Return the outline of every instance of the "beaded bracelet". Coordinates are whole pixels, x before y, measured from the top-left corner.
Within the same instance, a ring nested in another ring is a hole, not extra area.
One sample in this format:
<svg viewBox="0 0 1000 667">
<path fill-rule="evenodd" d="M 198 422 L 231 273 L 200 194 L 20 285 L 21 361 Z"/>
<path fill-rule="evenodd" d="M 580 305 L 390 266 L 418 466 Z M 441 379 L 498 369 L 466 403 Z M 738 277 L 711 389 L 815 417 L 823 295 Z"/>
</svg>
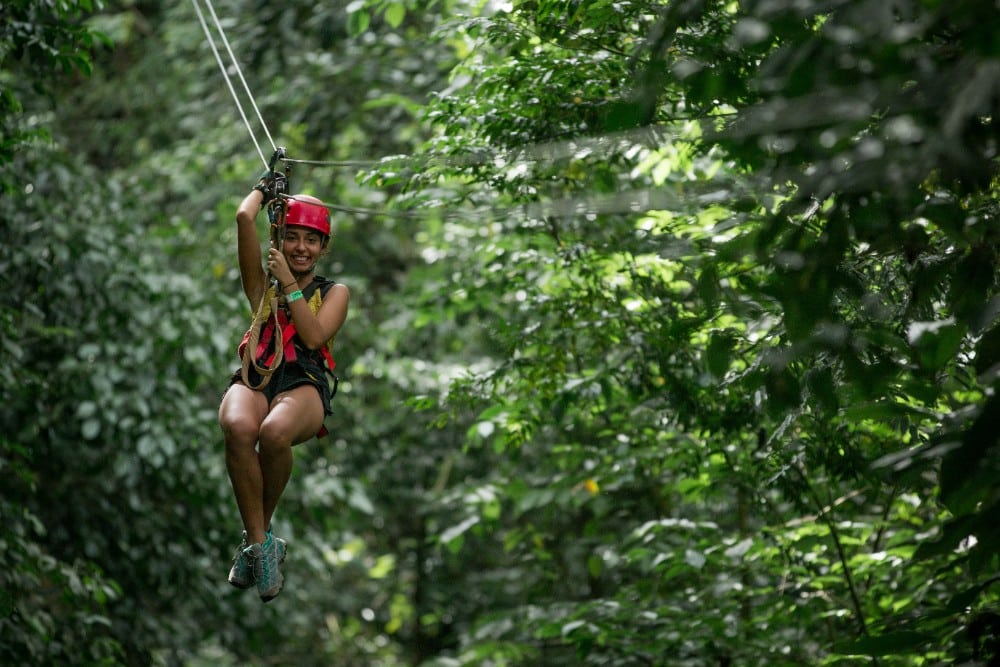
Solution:
<svg viewBox="0 0 1000 667">
<path fill-rule="evenodd" d="M 296 290 L 286 295 L 286 303 L 290 304 L 295 301 L 304 297 L 304 296 L 301 290 Z"/>
</svg>

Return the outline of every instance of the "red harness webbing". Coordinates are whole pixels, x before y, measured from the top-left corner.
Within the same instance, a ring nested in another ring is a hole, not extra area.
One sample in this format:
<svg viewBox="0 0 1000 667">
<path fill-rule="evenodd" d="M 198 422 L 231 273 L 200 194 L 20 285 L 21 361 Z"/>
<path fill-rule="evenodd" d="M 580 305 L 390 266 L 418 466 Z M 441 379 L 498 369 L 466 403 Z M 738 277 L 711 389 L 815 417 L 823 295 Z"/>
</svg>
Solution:
<svg viewBox="0 0 1000 667">
<path fill-rule="evenodd" d="M 282 343 L 281 348 L 285 361 L 296 361 L 297 355 L 293 340 L 297 332 L 294 324 L 284 310 L 279 309 L 278 314 L 270 313 L 261 331 L 254 358 L 257 363 L 270 367 L 274 361 L 277 354 L 277 346 L 271 346 L 276 324 L 280 326 L 282 334 Z M 322 346 L 319 350 L 328 371 L 332 373 L 336 365 L 329 343 Z M 245 334 L 238 348 L 238 354 L 242 359 L 253 332 L 251 327 Z M 313 299 L 310 297 L 310 307 Z"/>
</svg>

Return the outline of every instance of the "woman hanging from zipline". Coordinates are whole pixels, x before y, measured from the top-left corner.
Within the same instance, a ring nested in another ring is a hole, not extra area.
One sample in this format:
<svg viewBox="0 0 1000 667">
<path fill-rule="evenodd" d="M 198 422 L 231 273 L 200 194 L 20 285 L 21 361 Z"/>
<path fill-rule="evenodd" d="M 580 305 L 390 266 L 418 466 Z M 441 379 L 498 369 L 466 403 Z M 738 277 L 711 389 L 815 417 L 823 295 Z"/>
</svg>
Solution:
<svg viewBox="0 0 1000 667">
<path fill-rule="evenodd" d="M 292 447 L 324 432 L 323 419 L 331 413 L 331 380 L 334 363 L 331 353 L 333 340 L 347 317 L 349 289 L 315 274 L 316 263 L 328 250 L 331 231 L 330 212 L 320 200 L 306 195 L 285 196 L 286 178 L 273 170 L 274 160 L 254 189 L 242 200 L 236 213 L 238 258 L 244 293 L 257 315 L 238 350 L 244 366 L 234 374 L 219 408 L 219 422 L 224 436 L 226 465 L 245 531 L 227 580 L 241 590 L 255 585 L 264 603 L 278 595 L 284 582 L 279 568 L 285 557 L 286 542 L 272 534 L 270 520 L 290 477 L 293 465 Z M 264 270 L 255 223 L 259 213 L 267 205 L 272 224 L 272 239 Z"/>
</svg>

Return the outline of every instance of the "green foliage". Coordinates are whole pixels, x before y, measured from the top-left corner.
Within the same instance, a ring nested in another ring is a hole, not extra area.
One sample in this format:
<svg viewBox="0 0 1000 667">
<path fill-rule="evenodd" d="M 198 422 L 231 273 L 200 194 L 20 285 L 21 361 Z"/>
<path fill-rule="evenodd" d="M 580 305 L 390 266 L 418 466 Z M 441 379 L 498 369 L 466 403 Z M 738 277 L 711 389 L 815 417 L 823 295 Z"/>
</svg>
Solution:
<svg viewBox="0 0 1000 667">
<path fill-rule="evenodd" d="M 5 7 L 4 16 L 0 26 L 0 166 L 8 168 L 14 154 L 25 143 L 33 139 L 46 137 L 47 127 L 27 126 L 18 122 L 26 96 L 41 94 L 53 95 L 58 84 L 73 78 L 91 74 L 91 61 L 88 51 L 101 36 L 79 23 L 79 16 L 94 10 L 94 4 L 88 0 L 77 2 L 19 2 Z"/>
<path fill-rule="evenodd" d="M 5 290 L 3 309 L 8 347 L 17 363 L 5 367 L 4 412 L 4 461 L 17 475 L 6 476 L 4 499 L 20 509 L 11 515 L 12 553 L 39 553 L 39 560 L 25 558 L 23 576 L 5 588 L 15 601 L 6 636 L 18 661 L 99 663 L 123 654 L 127 662 L 147 661 L 153 646 L 170 646 L 169 637 L 198 630 L 191 608 L 199 608 L 216 594 L 189 565 L 196 543 L 219 543 L 218 525 L 223 505 L 221 469 L 201 453 L 216 439 L 213 410 L 203 402 L 220 391 L 205 370 L 219 367 L 229 345 L 224 337 L 210 335 L 220 308 L 233 308 L 216 290 L 196 290 L 193 280 L 148 260 L 165 256 L 161 245 L 145 233 L 144 224 L 156 223 L 155 212 L 141 212 L 137 195 L 99 183 L 91 171 L 48 153 L 44 162 L 18 161 L 24 189 L 21 204 L 4 228 L 3 274 L 18 277 L 19 290 Z M 164 616 L 154 618 L 140 611 L 155 604 Z M 101 202 L 115 195 L 116 206 L 109 210 Z M 186 590 L 187 596 L 170 595 L 171 586 Z M 72 616 L 86 612 L 82 626 Z M 77 627 L 79 635 L 62 631 Z"/>
<path fill-rule="evenodd" d="M 786 524 L 788 511 L 825 518 L 825 531 L 807 541 L 783 539 L 781 555 L 811 565 L 790 574 L 783 563 L 731 597 L 766 610 L 761 627 L 796 628 L 791 610 L 769 602 L 778 581 L 795 581 L 826 626 L 809 621 L 786 659 L 757 646 L 741 655 L 754 626 L 751 614 L 735 615 L 734 644 L 719 648 L 720 628 L 688 633 L 691 647 L 659 647 L 699 664 L 714 652 L 766 664 L 836 661 L 835 653 L 926 654 L 926 646 L 950 647 L 955 656 L 972 654 L 939 612 L 950 586 L 927 573 L 950 559 L 953 582 L 975 582 L 995 567 L 994 509 L 996 456 L 992 374 L 973 370 L 974 346 L 995 321 L 996 238 L 984 223 L 997 213 L 989 178 L 995 168 L 981 129 L 991 122 L 985 108 L 953 95 L 974 75 L 953 68 L 993 52 L 956 54 L 956 43 L 984 44 L 986 3 L 966 3 L 954 14 L 911 7 L 902 16 L 887 15 L 883 3 L 856 2 L 832 12 L 818 3 L 751 3 L 745 12 L 677 2 L 638 51 L 649 55 L 642 93 L 657 95 L 655 108 L 675 109 L 678 96 L 692 106 L 728 110 L 734 117 L 686 135 L 695 151 L 650 151 L 640 134 L 625 146 L 604 141 L 598 158 L 581 141 L 573 156 L 595 165 L 573 180 L 571 161 L 528 162 L 519 172 L 502 158 L 453 172 L 495 190 L 498 201 L 586 199 L 602 191 L 598 163 L 615 165 L 618 191 L 671 185 L 679 195 L 665 213 L 563 217 L 507 219 L 508 237 L 467 250 L 488 256 L 467 273 L 461 298 L 485 304 L 506 342 L 506 361 L 458 386 L 457 396 L 483 412 L 471 438 L 506 454 L 508 497 L 530 469 L 531 487 L 553 489 L 590 479 L 603 490 L 627 489 L 627 498 L 649 498 L 662 516 L 707 515 L 716 504 L 732 517 L 732 501 L 663 496 L 681 473 L 710 452 L 724 464 L 705 479 L 745 494 L 741 523 L 727 525 L 729 540 Z M 649 108 L 647 98 L 616 87 L 613 57 L 601 68 L 568 68 L 563 43 L 530 36 L 538 24 L 569 26 L 575 19 L 572 8 L 532 4 L 469 26 L 503 51 L 469 59 L 470 84 L 436 103 L 431 118 L 457 137 L 472 136 L 477 144 L 505 146 L 601 131 L 564 104 L 578 88 L 573 77 L 586 70 L 589 87 L 613 107 Z M 597 619 L 601 586 L 580 591 L 547 589 L 522 595 L 555 619 L 544 635 L 546 665 L 590 659 L 595 664 L 641 664 L 638 638 L 618 646 Z M 562 537 L 544 558 L 526 549 L 523 569 L 564 562 L 579 544 L 553 516 L 523 535 L 514 517 L 491 522 L 505 548 L 548 530 Z M 509 614 L 465 636 L 469 646 L 513 639 L 537 647 L 516 603 Z M 624 531 L 642 524 L 642 512 L 615 495 L 616 513 L 587 531 L 620 545 Z M 653 589 L 629 594 L 622 613 L 634 624 L 637 609 L 657 609 L 684 596 Z M 921 531 L 908 530 L 897 518 L 899 494 L 920 499 Z M 713 218 L 698 196 L 711 178 L 723 203 Z M 593 564 L 588 574 L 556 569 L 548 581 L 588 581 L 599 568 Z M 603 23 L 602 56 L 621 48 L 613 24 Z M 630 591 L 628 570 L 616 558 L 614 589 Z M 724 44 L 730 55 L 702 75 L 711 52 Z M 700 448 L 687 448 L 664 432 L 696 434 Z M 945 157 L 935 128 L 954 122 Z M 669 562 L 679 545 L 666 545 L 651 552 Z M 975 604 L 988 614 L 996 595 L 985 594 Z M 699 159 L 727 160 L 699 174 Z M 838 498 L 864 497 L 854 512 Z M 946 524 L 937 497 L 957 516 Z M 631 447 L 596 449 L 594 444 L 618 441 Z M 947 99 L 943 105 L 915 105 L 915 99 Z M 952 608 L 972 628 L 976 615 Z M 674 148 L 686 134 L 668 127 Z M 448 155 L 461 141 L 433 146 Z M 681 76 L 668 85 L 661 66 Z M 487 266 L 495 271 L 476 297 Z M 554 491 L 545 506 L 563 507 Z M 684 482 L 684 489 L 699 489 L 708 482 Z M 475 528 L 474 515 L 457 525 Z M 886 566 L 907 563 L 906 573 Z M 558 646 L 577 650 L 559 657 Z M 947 453 L 938 478 L 936 462 Z"/>
</svg>

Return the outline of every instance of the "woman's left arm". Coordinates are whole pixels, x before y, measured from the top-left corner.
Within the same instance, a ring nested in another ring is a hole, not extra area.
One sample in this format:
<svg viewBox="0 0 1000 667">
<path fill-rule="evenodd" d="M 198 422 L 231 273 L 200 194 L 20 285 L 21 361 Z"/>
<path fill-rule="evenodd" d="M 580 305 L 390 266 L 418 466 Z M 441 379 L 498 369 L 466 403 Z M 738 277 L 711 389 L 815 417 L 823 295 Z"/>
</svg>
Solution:
<svg viewBox="0 0 1000 667">
<path fill-rule="evenodd" d="M 346 319 L 350 296 L 348 288 L 339 283 L 332 286 L 323 298 L 322 305 L 317 313 L 313 314 L 304 298 L 297 299 L 288 305 L 291 316 L 298 336 L 306 347 L 314 350 L 320 348 L 336 335 Z"/>
</svg>

